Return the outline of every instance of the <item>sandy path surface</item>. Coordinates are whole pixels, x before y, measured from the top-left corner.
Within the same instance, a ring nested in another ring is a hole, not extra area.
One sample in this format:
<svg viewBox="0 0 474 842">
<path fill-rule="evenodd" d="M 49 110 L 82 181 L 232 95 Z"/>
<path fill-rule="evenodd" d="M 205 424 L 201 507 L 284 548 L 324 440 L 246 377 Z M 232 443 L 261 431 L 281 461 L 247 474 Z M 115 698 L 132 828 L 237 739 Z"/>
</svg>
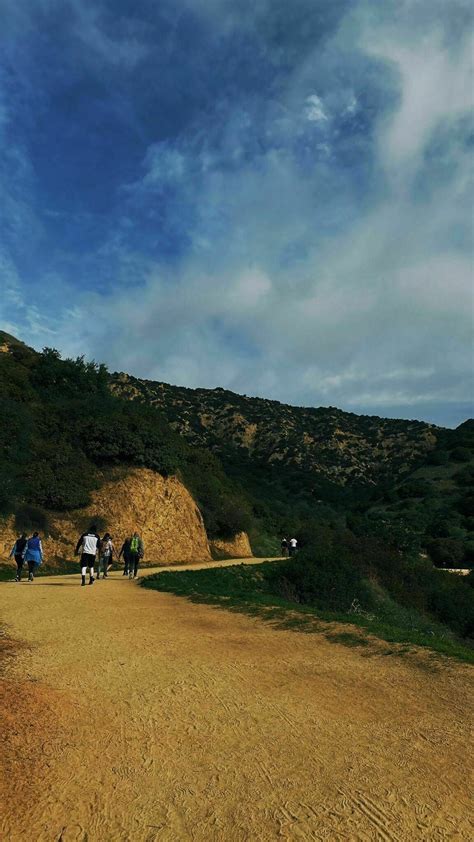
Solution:
<svg viewBox="0 0 474 842">
<path fill-rule="evenodd" d="M 4 752 L 3 813 L 0 823 L 1 840 L 29 842 L 198 841 L 253 842 L 269 840 L 468 840 L 474 836 L 469 820 L 469 725 L 472 707 L 472 672 L 468 666 L 420 655 L 401 657 L 389 654 L 389 647 L 348 648 L 315 634 L 277 630 L 262 621 L 144 589 L 114 573 L 110 579 L 80 589 L 77 576 L 38 579 L 33 583 L 0 585 L 0 611 L 10 636 L 22 642 L 2 687 L 7 700 Z"/>
</svg>

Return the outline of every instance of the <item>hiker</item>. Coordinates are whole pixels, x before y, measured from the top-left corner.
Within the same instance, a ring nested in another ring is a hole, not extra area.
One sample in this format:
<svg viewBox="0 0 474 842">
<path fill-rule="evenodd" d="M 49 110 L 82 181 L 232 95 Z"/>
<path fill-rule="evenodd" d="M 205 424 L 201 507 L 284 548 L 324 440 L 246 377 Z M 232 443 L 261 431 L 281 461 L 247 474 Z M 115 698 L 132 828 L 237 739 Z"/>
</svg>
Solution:
<svg viewBox="0 0 474 842">
<path fill-rule="evenodd" d="M 31 537 L 27 541 L 24 559 L 28 564 L 29 575 L 28 580 L 33 582 L 35 568 L 42 563 L 43 557 L 42 543 L 38 532 L 36 530 Z"/>
<path fill-rule="evenodd" d="M 282 556 L 288 556 L 288 542 L 287 540 L 284 536 L 281 541 L 281 552 Z"/>
<path fill-rule="evenodd" d="M 130 558 L 130 546 L 132 538 L 128 536 L 123 543 L 122 547 L 119 554 L 118 558 L 119 562 L 121 557 L 123 554 L 124 562 L 124 570 L 123 575 L 127 576 L 129 572 Z"/>
<path fill-rule="evenodd" d="M 98 566 L 98 571 L 97 578 L 100 579 L 100 571 L 102 565 L 103 573 L 103 578 L 108 578 L 108 567 L 112 562 L 115 552 L 115 548 L 112 541 L 112 536 L 107 532 L 104 536 L 101 542 L 100 555 Z"/>
<path fill-rule="evenodd" d="M 297 552 L 297 543 L 298 543 L 296 538 L 291 538 L 289 542 L 289 555 L 292 556 Z"/>
<path fill-rule="evenodd" d="M 100 551 L 100 546 L 101 542 L 95 525 L 91 525 L 89 531 L 82 534 L 77 543 L 75 551 L 76 556 L 81 550 L 81 586 L 85 586 L 86 582 L 86 573 L 88 567 L 90 572 L 89 583 L 91 586 L 94 582 L 94 566 L 97 552 Z"/>
<path fill-rule="evenodd" d="M 129 578 L 137 578 L 139 560 L 144 557 L 144 545 L 142 539 L 135 530 L 131 539 L 130 548 L 129 573 Z"/>
<path fill-rule="evenodd" d="M 27 542 L 26 533 L 22 533 L 17 539 L 8 558 L 14 557 L 17 567 L 17 573 L 15 579 L 16 582 L 20 582 L 24 559 L 27 547 Z"/>
</svg>

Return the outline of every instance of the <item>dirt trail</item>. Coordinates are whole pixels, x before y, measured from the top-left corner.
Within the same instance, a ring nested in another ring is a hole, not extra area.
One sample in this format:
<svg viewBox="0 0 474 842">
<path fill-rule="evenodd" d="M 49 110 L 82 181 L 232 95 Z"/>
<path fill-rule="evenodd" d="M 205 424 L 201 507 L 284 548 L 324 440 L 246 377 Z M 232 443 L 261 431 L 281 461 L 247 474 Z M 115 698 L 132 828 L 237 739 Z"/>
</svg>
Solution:
<svg viewBox="0 0 474 842">
<path fill-rule="evenodd" d="M 9 842 L 126 842 L 214 842 L 265 842 L 269 840 L 468 840 L 474 836 L 469 819 L 469 727 L 472 698 L 471 670 L 464 665 L 420 656 L 403 658 L 388 654 L 389 648 L 355 649 L 328 642 L 322 635 L 276 630 L 261 621 L 138 587 L 118 574 L 81 589 L 75 576 L 0 585 L 0 612 L 12 637 L 24 642 L 9 673 L 9 720 L 4 753 L 7 775 L 0 838 Z"/>
</svg>

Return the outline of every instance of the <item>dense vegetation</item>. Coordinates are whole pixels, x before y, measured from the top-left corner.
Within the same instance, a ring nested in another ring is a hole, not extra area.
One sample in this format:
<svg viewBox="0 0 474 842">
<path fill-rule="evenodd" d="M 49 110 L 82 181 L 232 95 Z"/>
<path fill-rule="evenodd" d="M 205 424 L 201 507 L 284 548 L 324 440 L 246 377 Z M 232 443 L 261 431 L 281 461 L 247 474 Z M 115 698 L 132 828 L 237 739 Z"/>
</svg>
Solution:
<svg viewBox="0 0 474 842">
<path fill-rule="evenodd" d="M 112 378 L 112 387 L 116 393 L 161 409 L 173 427 L 194 444 L 212 449 L 224 460 L 228 458 L 241 459 L 249 456 L 260 464 L 272 465 L 281 471 L 294 470 L 329 480 L 340 485 L 359 483 L 372 485 L 405 474 L 436 445 L 439 428 L 424 422 L 356 415 L 333 407 L 306 408 L 292 406 L 276 401 L 239 395 L 224 389 L 192 389 L 135 378 L 125 374 L 114 374 Z"/>
<path fill-rule="evenodd" d="M 387 547 L 375 538 L 358 538 L 346 530 L 339 534 L 323 529 L 309 541 L 305 549 L 292 559 L 252 566 L 241 565 L 220 569 L 166 573 L 161 573 L 144 580 L 144 586 L 178 594 L 199 602 L 208 602 L 227 608 L 245 611 L 278 621 L 284 626 L 321 631 L 321 625 L 308 622 L 308 618 L 329 621 L 347 622 L 364 628 L 374 635 L 391 642 L 427 646 L 440 652 L 474 661 L 474 573 L 462 577 L 435 569 L 430 562 L 420 558 L 403 556 L 393 547 Z M 360 645 L 365 642 L 348 632 L 336 635 L 343 642 Z"/>
<path fill-rule="evenodd" d="M 358 537 L 347 529 L 339 534 L 327 531 L 317 533 L 296 558 L 281 565 L 269 580 L 273 590 L 299 603 L 310 604 L 325 610 L 348 612 L 356 604 L 365 612 L 385 613 L 387 606 L 387 596 L 394 603 L 445 625 L 461 637 L 474 637 L 474 595 L 472 574 L 468 577 L 447 574 L 434 568 L 431 562 L 419 556 L 402 555 L 395 547 L 376 537 Z"/>
<path fill-rule="evenodd" d="M 378 534 L 392 541 L 405 552 L 425 552 L 438 567 L 471 567 L 474 561 L 474 422 L 470 419 L 455 430 L 445 430 L 440 433 L 438 445 L 418 467 L 401 481 L 374 490 L 371 502 L 349 516 L 348 523 L 357 534 Z"/>
<path fill-rule="evenodd" d="M 251 516 L 249 505 L 237 485 L 227 478 L 219 461 L 213 454 L 190 446 L 171 428 L 165 418 L 154 408 L 115 397 L 108 388 L 109 378 L 105 367 L 82 359 L 62 360 L 56 350 L 46 349 L 39 355 L 17 342 L 10 345 L 10 352 L 0 354 L 0 509 L 5 513 L 15 511 L 17 527 L 47 529 L 47 510 L 69 510 L 85 506 L 89 501 L 90 492 L 97 487 L 111 467 L 130 465 L 148 467 L 165 475 L 180 474 L 197 499 L 210 537 L 225 537 L 250 526 Z"/>
</svg>

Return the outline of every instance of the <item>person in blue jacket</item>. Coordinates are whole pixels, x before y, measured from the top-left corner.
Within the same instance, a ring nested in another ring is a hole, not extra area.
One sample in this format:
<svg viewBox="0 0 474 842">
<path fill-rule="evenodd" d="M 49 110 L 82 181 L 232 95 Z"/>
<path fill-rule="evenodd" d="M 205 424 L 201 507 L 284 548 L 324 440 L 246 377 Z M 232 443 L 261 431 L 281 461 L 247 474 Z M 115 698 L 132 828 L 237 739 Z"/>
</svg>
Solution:
<svg viewBox="0 0 474 842">
<path fill-rule="evenodd" d="M 27 540 L 26 549 L 24 560 L 28 563 L 29 575 L 29 581 L 33 581 L 34 577 L 34 572 L 38 566 L 43 562 L 43 552 L 42 543 L 38 532 L 36 530 L 31 537 Z"/>
</svg>

